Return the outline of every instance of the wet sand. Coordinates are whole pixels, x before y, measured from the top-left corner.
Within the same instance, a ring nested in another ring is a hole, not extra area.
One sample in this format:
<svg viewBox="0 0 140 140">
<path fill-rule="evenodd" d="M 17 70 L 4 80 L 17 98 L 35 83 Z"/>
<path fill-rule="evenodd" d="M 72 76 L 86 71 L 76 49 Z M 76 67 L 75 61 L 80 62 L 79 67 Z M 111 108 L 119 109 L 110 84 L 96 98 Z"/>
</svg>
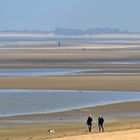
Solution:
<svg viewBox="0 0 140 140">
<path fill-rule="evenodd" d="M 58 76 L 40 77 L 22 77 L 24 78 L 16 77 L 0 77 L 0 88 L 3 89 L 43 89 L 62 90 L 90 90 L 109 91 L 140 91 L 140 76 L 98 76 L 94 76 L 90 75 L 92 76 Z"/>
<path fill-rule="evenodd" d="M 138 124 L 139 120 L 135 121 L 129 121 L 110 123 L 106 124 L 106 126 L 108 130 L 104 133 L 99 133 L 96 131 L 91 134 L 88 133 L 86 128 L 85 124 L 68 124 L 63 126 L 61 125 L 57 125 L 56 133 L 54 134 L 52 134 L 48 133 L 48 129 L 56 127 L 54 125 L 40 124 L 37 125 L 35 124 L 24 126 L 24 124 L 21 125 L 23 126 L 17 126 L 16 128 L 2 129 L 0 129 L 0 134 L 1 140 L 44 140 L 55 138 L 54 139 L 62 138 L 62 140 L 73 140 L 71 139 L 80 140 L 95 139 L 99 140 L 101 139 L 110 140 L 114 140 L 115 138 L 120 140 L 124 140 L 124 138 L 128 138 L 125 140 L 130 140 L 134 139 L 139 140 L 140 136 L 140 128 L 138 127 L 139 123 Z M 136 131 L 138 131 L 138 133 L 133 133 Z M 96 127 L 93 129 L 97 129 L 97 125 Z M 114 128 L 117 127 L 117 130 Z M 125 135 L 123 134 L 126 133 Z"/>
<path fill-rule="evenodd" d="M 65 76 L 35 77 L 26 77 L 22 78 L 12 77 L 0 77 L 0 88 L 3 89 L 58 89 L 73 90 L 71 89 L 80 90 L 101 90 L 124 91 L 140 91 L 140 76 L 136 74 L 140 72 L 140 64 L 133 64 L 134 61 L 140 62 L 140 49 L 139 45 L 119 46 L 120 45 L 114 46 L 99 46 L 92 44 L 87 44 L 75 46 L 64 46 L 60 47 L 52 46 L 40 47 L 38 43 L 36 47 L 34 44 L 28 43 L 29 47 L 24 47 L 24 43 L 19 46 L 16 44 L 13 49 L 10 45 L 0 48 L 2 50 L 10 50 L 15 52 L 1 53 L 0 58 L 0 69 L 18 69 L 23 68 L 21 69 L 32 68 L 67 68 L 86 69 L 91 68 L 89 69 L 94 69 L 98 68 L 103 69 L 112 69 L 110 68 L 119 69 L 116 71 L 124 74 L 120 75 L 101 75 L 103 74 L 94 75 L 91 73 L 87 75 L 85 74 L 81 76 Z M 131 74 L 125 75 L 125 73 L 129 72 L 127 69 L 132 69 Z M 120 62 L 117 64 L 108 64 L 109 61 L 114 62 Z M 132 64 L 120 64 L 125 61 L 128 62 L 132 62 Z M 103 61 L 108 63 L 101 64 L 99 63 Z M 87 63 L 90 62 L 96 62 L 97 64 Z M 126 69 L 127 71 L 122 71 L 122 69 Z M 139 70 L 132 70 L 137 69 Z"/>
</svg>

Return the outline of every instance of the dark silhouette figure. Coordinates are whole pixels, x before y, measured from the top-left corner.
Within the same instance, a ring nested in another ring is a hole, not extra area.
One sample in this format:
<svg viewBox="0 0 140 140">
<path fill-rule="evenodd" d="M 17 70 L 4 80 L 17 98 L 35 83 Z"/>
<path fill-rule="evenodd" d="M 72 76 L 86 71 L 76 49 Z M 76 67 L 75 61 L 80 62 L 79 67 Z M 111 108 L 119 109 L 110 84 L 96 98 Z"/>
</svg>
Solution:
<svg viewBox="0 0 140 140">
<path fill-rule="evenodd" d="M 104 131 L 104 118 L 101 116 L 98 117 L 98 122 L 99 132 L 101 132 L 101 129 L 103 133 Z"/>
<path fill-rule="evenodd" d="M 90 114 L 87 120 L 87 124 L 89 131 L 90 133 L 92 128 L 92 124 L 93 118 L 92 120 L 92 115 Z"/>
<path fill-rule="evenodd" d="M 61 45 L 61 43 L 59 41 L 58 44 L 59 48 Z"/>
</svg>

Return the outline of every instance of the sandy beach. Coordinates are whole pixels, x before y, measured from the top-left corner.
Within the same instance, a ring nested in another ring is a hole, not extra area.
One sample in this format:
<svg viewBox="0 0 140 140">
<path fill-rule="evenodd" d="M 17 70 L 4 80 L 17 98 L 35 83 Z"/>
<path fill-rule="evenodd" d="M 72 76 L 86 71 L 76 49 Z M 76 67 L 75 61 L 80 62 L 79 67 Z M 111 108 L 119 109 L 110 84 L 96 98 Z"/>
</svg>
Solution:
<svg viewBox="0 0 140 140">
<path fill-rule="evenodd" d="M 55 138 L 66 137 L 66 138 L 63 139 L 67 139 L 67 137 L 65 136 L 69 136 L 82 135 L 80 136 L 72 137 L 68 137 L 68 139 L 74 138 L 76 139 L 83 138 L 83 140 L 87 137 L 87 138 L 91 139 L 92 138 L 99 138 L 103 136 L 101 135 L 106 135 L 106 138 L 110 138 L 110 134 L 112 138 L 112 139 L 116 137 L 115 133 L 122 133 L 122 137 L 127 137 L 125 136 L 127 132 L 126 130 L 128 130 L 130 137 L 134 136 L 135 129 L 137 129 L 138 133 L 137 138 L 139 138 L 140 121 L 140 117 L 123 117 L 122 113 L 126 114 L 131 113 L 140 112 L 139 106 L 140 102 L 127 102 L 129 103 L 125 103 L 110 105 L 102 106 L 91 108 L 87 108 L 76 110 L 69 111 L 65 112 L 55 113 L 43 114 L 29 115 L 25 115 L 9 117 L 1 117 L 0 120 L 0 135 L 2 140 L 8 139 L 13 140 L 26 140 L 30 139 L 37 140 L 41 139 L 45 140 L 51 138 Z M 105 125 L 105 133 L 103 134 L 99 134 L 98 132 L 97 121 L 97 117 L 99 113 L 104 114 L 105 120 L 106 118 Z M 94 112 L 93 131 L 93 135 L 89 135 L 86 124 L 85 124 L 87 117 L 87 115 L 92 112 Z M 47 120 L 54 120 L 55 123 L 50 122 L 39 122 L 36 120 L 42 119 L 44 119 L 43 118 Z M 54 134 L 48 133 L 49 128 L 50 129 L 55 129 L 55 133 Z M 114 120 L 112 119 L 108 119 L 110 118 L 114 118 Z M 121 137 L 117 137 L 117 138 L 121 138 Z M 84 137 L 81 136 L 85 135 Z M 117 117 L 120 116 L 120 118 Z"/>
<path fill-rule="evenodd" d="M 24 0 L 20 1 L 16 0 L 6 1 L 1 1 L 0 16 L 0 95 L 0 140 L 140 140 L 140 24 L 140 20 L 139 16 L 140 10 L 140 0 L 133 1 L 131 0 L 125 1 L 119 0 L 115 1 L 95 0 L 68 0 L 70 1 L 62 0 L 43 0 L 39 1 L 31 0 Z"/>
<path fill-rule="evenodd" d="M 89 136 L 85 135 L 78 136 L 72 137 L 68 137 L 64 138 L 54 139 L 55 140 L 94 140 L 92 139 L 97 140 L 103 140 L 101 139 L 108 140 L 113 140 L 117 139 L 121 140 L 125 139 L 126 140 L 130 140 L 134 139 L 139 140 L 140 138 L 140 130 L 135 130 L 131 131 L 127 131 L 115 132 L 109 133 L 99 134 L 87 135 Z"/>
<path fill-rule="evenodd" d="M 56 139 L 64 140 L 73 140 L 73 139 L 77 140 L 82 139 L 80 140 L 95 139 L 99 140 L 104 138 L 106 140 L 111 140 L 118 139 L 122 140 L 125 138 L 126 140 L 130 140 L 134 139 L 139 140 L 140 138 L 140 133 L 139 129 L 133 129 L 129 130 L 128 127 L 127 130 L 119 129 L 121 130 L 111 132 L 99 133 L 98 132 L 90 134 L 85 130 L 85 131 L 81 131 L 81 129 L 80 128 L 84 126 L 78 127 L 77 125 L 73 125 L 73 127 L 70 125 L 65 125 L 65 129 L 60 126 L 58 126 L 59 130 L 61 130 L 57 133 L 61 134 L 60 133 L 64 135 L 58 135 L 57 138 L 54 137 L 53 134 L 49 134 L 48 131 L 48 125 L 38 125 L 40 124 L 36 125 L 38 126 L 34 125 L 26 127 L 12 129 L 6 130 L 8 129 L 1 130 L 0 134 L 1 138 L 1 140 L 9 139 L 10 140 L 31 140 L 29 139 L 36 140 L 44 140 L 51 139 L 58 140 Z M 129 123 L 128 125 L 122 124 L 123 125 L 126 127 L 132 123 Z M 75 129 L 76 133 L 70 131 Z M 115 123 L 114 125 L 118 127 L 117 123 L 116 125 Z M 80 131 L 82 132 L 79 132 Z"/>
<path fill-rule="evenodd" d="M 69 90 L 90 90 L 109 91 L 140 91 L 140 76 L 60 76 L 55 76 L 51 77 L 25 77 L 21 78 L 17 77 L 0 77 L 0 88 L 3 89 L 43 89 L 62 90 L 60 89 Z"/>
<path fill-rule="evenodd" d="M 139 62 L 140 58 L 140 49 L 138 45 L 134 45 L 124 46 L 120 47 L 120 45 L 105 45 L 99 46 L 92 44 L 76 45 L 56 47 L 52 42 L 52 46 L 47 46 L 47 42 L 43 47 L 36 47 L 42 45 L 38 43 L 36 45 L 27 42 L 26 47 L 25 44 L 21 42 L 20 44 L 16 43 L 17 44 L 10 43 L 1 48 L 0 47 L 1 51 L 6 51 L 5 53 L 1 53 L 0 58 L 0 69 L 27 69 L 54 68 L 85 69 L 91 69 L 89 70 L 100 69 L 102 70 L 107 69 L 111 69 L 107 75 L 101 74 L 97 74 L 91 73 L 87 74 L 71 76 L 54 76 L 44 77 L 46 76 L 38 77 L 0 77 L 0 88 L 3 89 L 11 89 L 9 88 L 16 89 L 65 89 L 72 90 L 70 89 L 85 90 L 96 90 L 131 91 L 140 91 L 139 80 L 140 82 L 140 66 Z M 112 75 L 111 73 L 121 73 L 116 75 Z M 130 71 L 130 75 L 125 75 L 125 73 L 129 73 Z"/>
<path fill-rule="evenodd" d="M 72 90 L 113 91 L 140 91 L 140 52 L 139 41 L 134 40 L 129 42 L 121 40 L 119 41 L 103 40 L 101 41 L 95 41 L 92 43 L 83 44 L 79 43 L 77 44 L 66 42 L 62 42 L 62 46 L 58 47 L 57 42 L 44 42 L 0 42 L 0 69 L 3 70 L 32 69 L 56 68 L 69 69 L 82 69 L 80 70 L 88 69 L 93 71 L 87 72 L 81 74 L 57 76 L 26 76 L 22 77 L 14 76 L 0 76 L 0 89 L 30 89 L 37 90 L 35 89 L 60 90 Z M 132 139 L 139 140 L 140 132 L 140 101 L 136 102 L 129 102 L 86 108 L 55 113 L 33 114 L 16 116 L 0 117 L 0 140 L 44 140 L 54 138 L 54 139 L 59 138 L 63 140 L 73 140 L 71 139 L 80 140 L 96 139 L 100 140 L 103 136 L 106 140 L 123 139 L 127 140 Z M 87 127 L 85 124 L 87 117 L 89 113 L 94 113 L 94 118 L 93 133 L 90 135 L 87 131 Z M 97 120 L 97 115 L 102 114 L 105 118 L 105 133 L 101 134 L 98 133 Z M 115 35 L 114 37 L 120 37 L 124 38 L 126 37 L 139 38 L 139 35 Z M 112 35 L 104 36 L 105 35 L 97 36 L 94 38 L 112 37 Z M 55 129 L 55 133 L 53 134 L 48 133 L 48 129 Z M 101 72 L 95 73 L 95 69 L 101 70 Z M 9 34 L 8 37 L 15 37 L 15 35 Z M 29 36 L 33 37 L 37 35 L 30 34 Z M 21 34 L 22 38 L 25 34 Z M 45 37 L 47 36 L 43 35 L 41 36 Z"/>
<path fill-rule="evenodd" d="M 103 0 L 60 0 L 39 0 L 18 0 L 1 1 L 0 14 L 0 140 L 140 140 L 140 20 L 139 16 L 140 10 L 140 0 L 133 1 L 131 0 L 126 1 L 120 0 L 115 1 L 111 0 L 107 1 Z"/>
</svg>

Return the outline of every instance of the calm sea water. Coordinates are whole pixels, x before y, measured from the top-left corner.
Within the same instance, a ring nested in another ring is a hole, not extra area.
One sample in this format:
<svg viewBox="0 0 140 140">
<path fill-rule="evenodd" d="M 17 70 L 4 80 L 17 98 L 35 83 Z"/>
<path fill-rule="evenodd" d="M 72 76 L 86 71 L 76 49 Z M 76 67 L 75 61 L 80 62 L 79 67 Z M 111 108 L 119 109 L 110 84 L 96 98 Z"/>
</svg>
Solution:
<svg viewBox="0 0 140 140">
<path fill-rule="evenodd" d="M 96 75 L 100 74 L 98 75 L 140 75 L 140 69 L 74 69 L 70 68 L 72 69 L 58 68 L 42 68 L 38 69 L 0 69 L 0 77 L 26 77 L 43 76 L 56 76 L 73 75 L 87 75 L 89 74 Z"/>
<path fill-rule="evenodd" d="M 9 42 L 7 43 L 16 42 L 14 43 L 19 42 L 54 42 L 52 43 L 56 45 L 56 43 L 60 41 L 61 43 L 62 41 L 62 44 L 72 45 L 87 44 L 105 45 L 130 45 L 130 43 L 134 45 L 140 45 L 140 38 L 117 38 L 119 37 L 113 38 L 104 38 L 98 37 L 100 38 L 96 37 L 55 37 L 51 38 L 47 37 L 15 37 L 17 38 L 13 37 L 0 37 L 0 43 L 5 43 Z M 110 41 L 114 41 L 115 42 L 110 42 Z M 107 41 L 109 42 L 106 42 Z M 123 41 L 125 42 L 122 42 Z M 136 41 L 138 42 L 135 42 Z"/>
<path fill-rule="evenodd" d="M 41 68 L 39 69 L 0 69 L 0 76 L 3 77 L 25 77 L 40 76 L 57 76 L 70 75 L 74 74 L 85 71 L 81 69 L 73 69 L 57 68 Z"/>
<path fill-rule="evenodd" d="M 140 92 L 117 92 L 97 91 L 77 91 L 51 90 L 0 90 L 0 116 L 10 116 L 15 115 L 30 114 L 43 113 L 56 112 L 69 110 L 87 107 L 91 107 L 99 105 L 114 103 L 124 102 L 129 101 L 140 101 Z"/>
</svg>

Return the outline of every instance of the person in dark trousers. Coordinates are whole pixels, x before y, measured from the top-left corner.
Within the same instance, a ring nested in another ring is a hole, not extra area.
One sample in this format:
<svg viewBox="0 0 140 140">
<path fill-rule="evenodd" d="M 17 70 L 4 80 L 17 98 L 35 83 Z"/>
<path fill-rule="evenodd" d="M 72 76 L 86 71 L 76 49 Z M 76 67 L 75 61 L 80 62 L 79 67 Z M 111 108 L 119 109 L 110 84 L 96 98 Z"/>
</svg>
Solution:
<svg viewBox="0 0 140 140">
<path fill-rule="evenodd" d="M 93 118 L 92 120 L 92 115 L 90 114 L 87 120 L 87 123 L 86 123 L 88 127 L 89 131 L 90 133 L 92 128 L 92 124 Z"/>
<path fill-rule="evenodd" d="M 103 117 L 99 115 L 98 120 L 99 133 L 100 131 L 101 133 L 101 129 L 103 133 L 104 131 L 104 118 Z"/>
</svg>

